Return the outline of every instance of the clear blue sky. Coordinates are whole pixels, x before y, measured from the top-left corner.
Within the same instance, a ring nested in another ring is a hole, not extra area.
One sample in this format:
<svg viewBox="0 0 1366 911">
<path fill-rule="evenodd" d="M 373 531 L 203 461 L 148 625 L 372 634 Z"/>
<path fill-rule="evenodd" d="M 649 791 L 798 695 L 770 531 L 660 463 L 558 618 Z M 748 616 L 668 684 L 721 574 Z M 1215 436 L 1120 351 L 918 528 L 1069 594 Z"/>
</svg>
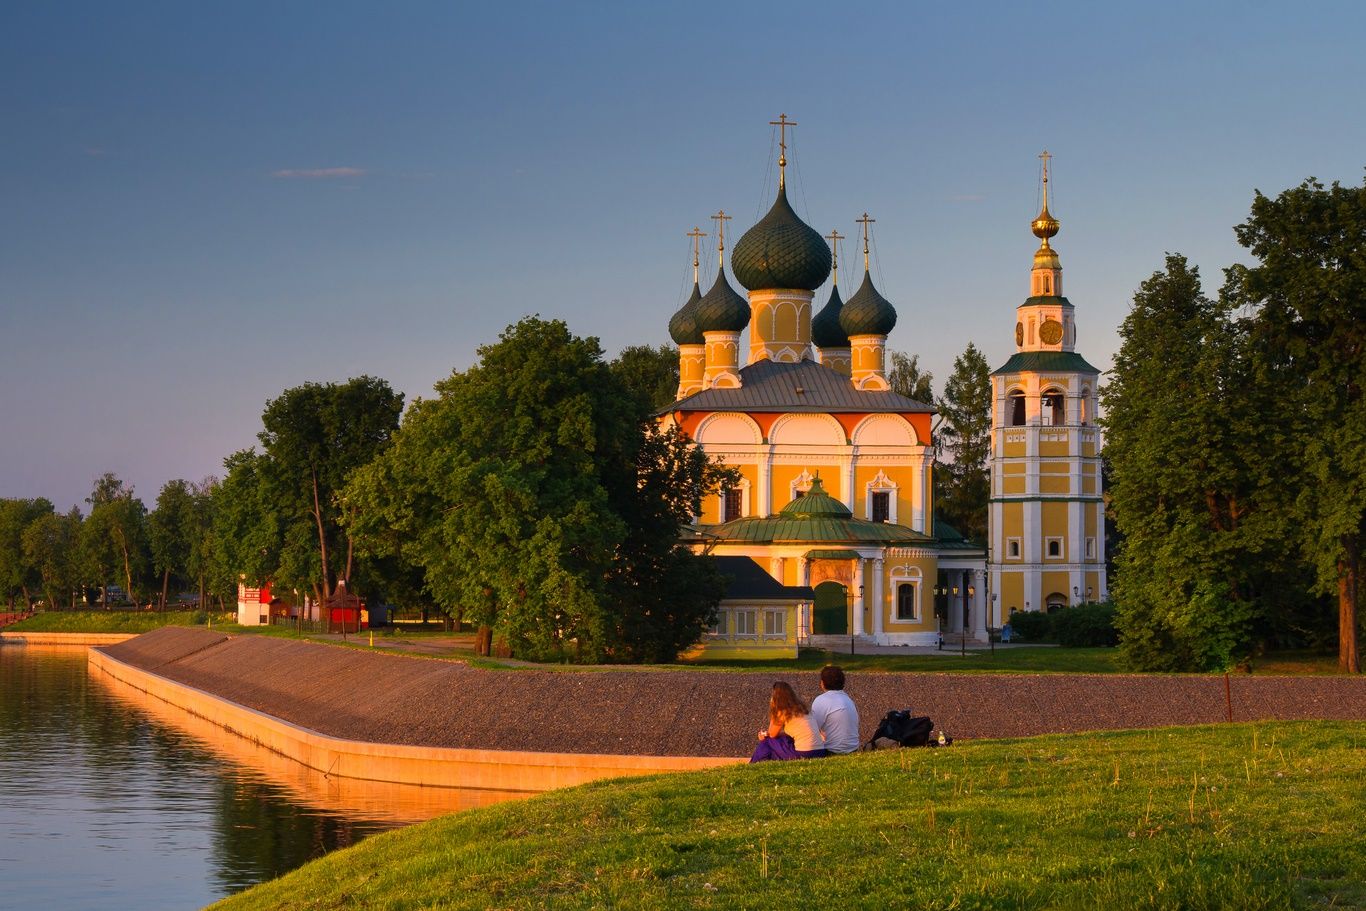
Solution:
<svg viewBox="0 0 1366 911">
<path fill-rule="evenodd" d="M 1051 149 L 1065 291 L 1077 308 L 1080 351 L 1107 369 L 1134 289 L 1175 250 L 1197 262 L 1212 294 L 1239 253 L 1230 227 L 1246 218 L 1254 187 L 1273 194 L 1311 175 L 1358 185 L 1366 162 L 1366 6 L 1358 4 L 825 4 L 75 3 L 4 3 L 0 16 L 0 496 L 48 496 L 63 508 L 83 500 L 99 472 L 116 471 L 150 503 L 166 479 L 221 473 L 222 457 L 254 442 L 264 401 L 293 384 L 371 373 L 418 397 L 524 313 L 562 318 L 613 354 L 630 343 L 667 343 L 666 322 L 688 290 L 688 230 L 720 207 L 734 213 L 737 236 L 767 208 L 773 196 L 771 120 L 783 111 L 796 120 L 792 201 L 815 228 L 853 235 L 863 210 L 876 217 L 874 278 L 901 315 L 889 346 L 918 355 L 941 383 L 970 339 L 997 365 L 1013 350 L 1014 307 L 1027 295 L 1040 149 Z"/>
</svg>

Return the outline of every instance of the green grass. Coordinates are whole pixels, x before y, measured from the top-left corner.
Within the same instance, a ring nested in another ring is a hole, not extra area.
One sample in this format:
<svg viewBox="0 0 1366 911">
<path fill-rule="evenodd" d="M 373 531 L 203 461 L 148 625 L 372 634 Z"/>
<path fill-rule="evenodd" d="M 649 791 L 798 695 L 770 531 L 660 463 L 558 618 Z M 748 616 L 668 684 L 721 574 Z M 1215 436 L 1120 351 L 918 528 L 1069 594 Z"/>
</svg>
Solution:
<svg viewBox="0 0 1366 911">
<path fill-rule="evenodd" d="M 172 625 L 189 626 L 204 625 L 206 614 L 193 611 L 168 611 L 164 612 L 111 610 L 107 611 L 45 611 L 5 628 L 6 632 L 108 633 L 141 633 Z M 236 615 L 213 613 L 215 627 Z"/>
<path fill-rule="evenodd" d="M 818 669 L 833 662 L 850 671 L 915 672 L 1006 672 L 1116 673 L 1121 671 L 1115 649 L 1095 648 L 1020 647 L 1016 648 L 980 651 L 968 650 L 965 657 L 957 651 L 948 650 L 936 655 L 856 655 L 819 649 L 801 649 L 796 661 L 774 662 L 714 661 L 696 663 L 690 666 L 772 671 Z"/>
<path fill-rule="evenodd" d="M 1366 724 L 1314 722 L 1213 726 L 961 743 L 948 749 L 891 751 L 829 760 L 733 767 L 708 772 L 594 783 L 519 802 L 460 813 L 367 840 L 215 905 L 222 911 L 261 909 L 703 908 L 1162 909 L 1366 908 L 1366 850 L 1360 837 L 1366 775 Z"/>
</svg>

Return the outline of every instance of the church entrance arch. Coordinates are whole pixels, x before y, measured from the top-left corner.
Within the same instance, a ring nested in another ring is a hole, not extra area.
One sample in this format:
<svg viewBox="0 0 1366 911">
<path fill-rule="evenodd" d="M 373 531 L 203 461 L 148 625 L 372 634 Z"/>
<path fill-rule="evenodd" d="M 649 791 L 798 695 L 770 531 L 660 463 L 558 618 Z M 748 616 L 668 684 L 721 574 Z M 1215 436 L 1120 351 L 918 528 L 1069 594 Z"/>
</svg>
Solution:
<svg viewBox="0 0 1366 911">
<path fill-rule="evenodd" d="M 848 625 L 848 600 L 846 587 L 838 582 L 826 580 L 815 587 L 815 598 L 813 610 L 813 633 L 817 635 L 847 635 Z"/>
</svg>

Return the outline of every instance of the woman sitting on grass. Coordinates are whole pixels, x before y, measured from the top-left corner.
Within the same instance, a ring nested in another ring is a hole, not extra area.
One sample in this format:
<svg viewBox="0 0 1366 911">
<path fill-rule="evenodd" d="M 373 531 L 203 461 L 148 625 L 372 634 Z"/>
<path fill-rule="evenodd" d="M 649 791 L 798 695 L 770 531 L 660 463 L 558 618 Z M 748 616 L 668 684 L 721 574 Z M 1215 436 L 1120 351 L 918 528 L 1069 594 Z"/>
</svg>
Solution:
<svg viewBox="0 0 1366 911">
<path fill-rule="evenodd" d="M 827 755 L 819 736 L 808 720 L 808 708 L 797 696 L 790 685 L 784 682 L 777 682 L 773 686 L 770 702 L 768 730 L 758 731 L 759 743 L 751 758 L 751 763 L 769 760 L 784 760 L 823 757 Z"/>
</svg>

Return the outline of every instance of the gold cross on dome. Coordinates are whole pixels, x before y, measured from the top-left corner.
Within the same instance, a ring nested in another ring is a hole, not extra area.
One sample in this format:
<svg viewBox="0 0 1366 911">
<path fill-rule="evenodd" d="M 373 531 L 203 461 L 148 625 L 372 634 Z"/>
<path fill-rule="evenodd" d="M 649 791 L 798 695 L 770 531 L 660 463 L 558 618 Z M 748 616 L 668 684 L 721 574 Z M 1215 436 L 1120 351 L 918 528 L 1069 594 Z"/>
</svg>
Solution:
<svg viewBox="0 0 1366 911">
<path fill-rule="evenodd" d="M 835 229 L 829 234 L 824 236 L 831 242 L 832 252 L 832 270 L 833 282 L 837 287 L 838 279 L 838 242 L 845 238 Z"/>
<path fill-rule="evenodd" d="M 695 285 L 698 281 L 698 275 L 700 248 L 700 239 L 709 235 L 705 232 L 701 232 L 699 227 L 695 226 L 693 230 L 689 232 L 685 235 L 689 237 L 693 240 L 694 254 L 693 266 L 694 268 L 694 279 Z"/>
<path fill-rule="evenodd" d="M 785 133 L 787 128 L 796 126 L 797 122 L 788 120 L 786 113 L 781 113 L 778 121 L 769 121 L 770 125 L 776 125 L 780 127 L 780 156 L 779 160 L 780 172 L 780 187 L 784 186 L 785 180 L 786 150 Z"/>
<path fill-rule="evenodd" d="M 855 220 L 862 225 L 863 241 L 863 250 L 865 266 L 865 272 L 869 271 L 869 225 L 875 223 L 876 219 L 870 218 L 866 210 L 862 217 Z"/>
<path fill-rule="evenodd" d="M 717 221 L 718 241 L 718 260 L 720 265 L 724 268 L 724 239 L 725 221 L 733 220 L 731 216 L 726 215 L 723 210 L 719 210 L 717 214 L 710 216 L 711 219 Z"/>
<path fill-rule="evenodd" d="M 1038 156 L 1042 162 L 1042 182 L 1043 208 L 1047 210 L 1048 188 L 1048 183 L 1049 179 L 1048 172 L 1048 168 L 1049 160 L 1053 157 L 1046 149 Z"/>
</svg>

